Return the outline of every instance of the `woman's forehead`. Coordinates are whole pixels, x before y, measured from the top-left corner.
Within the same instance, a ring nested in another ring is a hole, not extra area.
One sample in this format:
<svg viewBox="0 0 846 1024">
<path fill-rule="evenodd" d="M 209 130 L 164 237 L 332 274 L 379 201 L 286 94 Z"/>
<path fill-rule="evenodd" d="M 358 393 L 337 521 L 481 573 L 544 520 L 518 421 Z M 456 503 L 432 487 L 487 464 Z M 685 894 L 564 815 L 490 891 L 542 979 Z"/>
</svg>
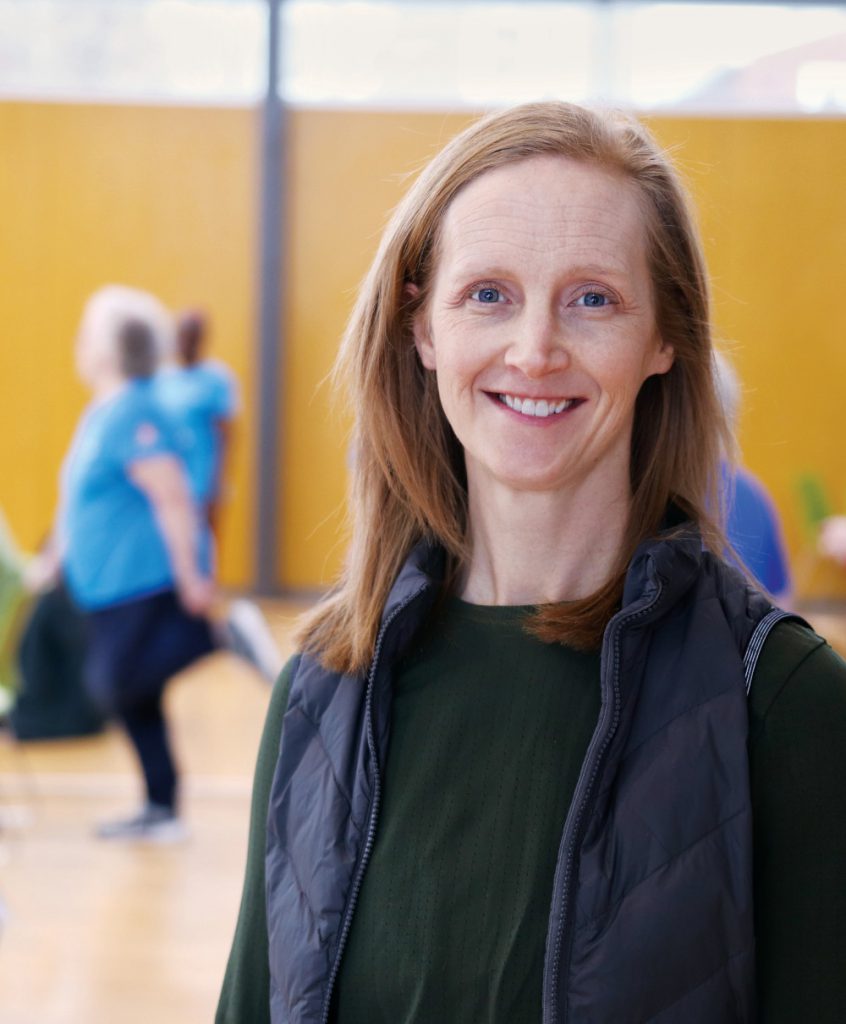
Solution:
<svg viewBox="0 0 846 1024">
<path fill-rule="evenodd" d="M 557 156 L 540 156 L 503 166 L 484 173 L 459 192 L 445 213 L 439 240 L 439 260 L 459 267 L 480 259 L 545 256 L 580 262 L 616 265 L 621 270 L 634 261 L 645 266 L 647 233 L 643 207 L 636 187 L 619 173 L 608 171 L 594 164 Z"/>
</svg>

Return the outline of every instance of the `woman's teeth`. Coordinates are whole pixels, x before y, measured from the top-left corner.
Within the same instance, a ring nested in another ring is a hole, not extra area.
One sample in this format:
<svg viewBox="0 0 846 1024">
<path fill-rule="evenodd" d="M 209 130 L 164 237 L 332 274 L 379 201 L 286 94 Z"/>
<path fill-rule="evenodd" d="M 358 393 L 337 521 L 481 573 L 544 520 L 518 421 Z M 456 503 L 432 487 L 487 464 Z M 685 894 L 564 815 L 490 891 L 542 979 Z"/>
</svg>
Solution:
<svg viewBox="0 0 846 1024">
<path fill-rule="evenodd" d="M 563 412 L 575 403 L 575 399 L 563 399 L 556 401 L 551 401 L 544 399 L 537 400 L 529 398 L 522 398 L 508 394 L 499 394 L 499 400 L 518 413 L 539 418 L 543 418 Z"/>
</svg>

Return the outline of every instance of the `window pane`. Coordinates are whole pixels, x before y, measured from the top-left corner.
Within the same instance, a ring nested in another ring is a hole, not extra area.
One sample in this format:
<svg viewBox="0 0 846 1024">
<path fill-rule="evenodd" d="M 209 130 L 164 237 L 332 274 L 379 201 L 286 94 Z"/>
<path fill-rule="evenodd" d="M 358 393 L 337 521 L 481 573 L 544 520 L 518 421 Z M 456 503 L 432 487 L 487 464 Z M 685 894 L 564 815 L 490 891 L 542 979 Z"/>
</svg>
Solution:
<svg viewBox="0 0 846 1024">
<path fill-rule="evenodd" d="M 266 64 L 266 6 L 264 0 L 26 0 L 0 0 L 0 95 L 7 97 L 206 103 L 253 103 L 263 95 Z"/>
<path fill-rule="evenodd" d="M 589 96 L 594 23 L 593 3 L 500 2 L 471 3 L 448 0 L 410 0 L 406 2 L 315 2 L 311 0 L 290 0 L 285 4 L 283 26 L 282 95 L 292 103 L 370 106 L 475 107 L 562 95 L 581 100 Z"/>
<path fill-rule="evenodd" d="M 516 2 L 469 0 L 370 0 L 286 0 L 283 22 L 282 94 L 291 103 L 342 106 L 478 108 L 547 97 L 606 102 L 642 110 L 669 109 L 706 111 L 795 113 L 846 110 L 846 12 L 842 5 L 802 4 L 610 2 Z"/>
<path fill-rule="evenodd" d="M 842 7 L 808 4 L 627 3 L 616 4 L 619 92 L 630 104 L 640 109 L 672 108 L 713 112 L 791 113 L 846 109 L 846 12 Z"/>
<path fill-rule="evenodd" d="M 282 26 L 281 90 L 285 100 L 300 105 L 474 109 L 548 97 L 606 102 L 642 110 L 810 114 L 846 112 L 846 6 L 809 3 L 768 4 L 550 0 L 284 0 Z M 250 104 L 261 99 L 265 75 L 267 0 L 0 0 L 0 96 L 111 99 L 129 101 Z"/>
</svg>

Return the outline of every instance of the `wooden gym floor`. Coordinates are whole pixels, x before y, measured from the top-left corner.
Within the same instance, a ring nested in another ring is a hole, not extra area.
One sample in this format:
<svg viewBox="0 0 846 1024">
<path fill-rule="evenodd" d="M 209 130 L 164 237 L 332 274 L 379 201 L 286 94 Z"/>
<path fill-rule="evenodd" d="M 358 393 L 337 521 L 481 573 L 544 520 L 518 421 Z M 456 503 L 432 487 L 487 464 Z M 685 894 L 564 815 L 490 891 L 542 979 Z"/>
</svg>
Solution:
<svg viewBox="0 0 846 1024">
<path fill-rule="evenodd" d="M 93 822 L 134 810 L 140 798 L 138 776 L 130 750 L 118 730 L 87 739 L 14 744 L 7 730 L 0 731 L 0 1020 L 5 1024 L 186 1024 L 212 1021 L 237 912 L 243 875 L 252 774 L 270 687 L 246 666 L 226 654 L 216 654 L 186 672 L 171 685 L 168 696 L 174 743 L 184 775 L 183 804 L 192 837 L 182 845 L 162 846 L 103 843 L 90 835 Z M 263 606 L 286 655 L 291 650 L 288 635 L 298 606 L 277 603 Z"/>
</svg>

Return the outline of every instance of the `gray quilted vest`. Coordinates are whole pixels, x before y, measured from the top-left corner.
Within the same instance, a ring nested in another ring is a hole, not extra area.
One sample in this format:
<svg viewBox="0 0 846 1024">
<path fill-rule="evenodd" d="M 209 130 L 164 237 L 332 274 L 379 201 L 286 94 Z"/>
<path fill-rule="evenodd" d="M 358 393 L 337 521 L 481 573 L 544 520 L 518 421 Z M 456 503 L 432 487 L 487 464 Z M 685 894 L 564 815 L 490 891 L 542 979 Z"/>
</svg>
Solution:
<svg viewBox="0 0 846 1024">
<path fill-rule="evenodd" d="M 769 628 L 783 616 L 734 571 L 702 550 L 698 537 L 690 533 L 641 546 L 628 572 L 622 608 L 605 631 L 601 661 L 601 709 L 562 835 L 550 908 L 543 989 L 543 1024 L 751 1024 L 755 1018 L 751 815 L 748 779 L 746 685 Z M 381 783 L 390 726 L 391 671 L 437 596 L 442 556 L 422 543 L 412 553 L 389 595 L 371 668 L 366 676 L 345 676 L 325 670 L 314 657 L 302 655 L 292 681 L 269 808 L 266 874 L 273 1024 L 327 1024 L 337 972 L 377 828 Z"/>
</svg>

